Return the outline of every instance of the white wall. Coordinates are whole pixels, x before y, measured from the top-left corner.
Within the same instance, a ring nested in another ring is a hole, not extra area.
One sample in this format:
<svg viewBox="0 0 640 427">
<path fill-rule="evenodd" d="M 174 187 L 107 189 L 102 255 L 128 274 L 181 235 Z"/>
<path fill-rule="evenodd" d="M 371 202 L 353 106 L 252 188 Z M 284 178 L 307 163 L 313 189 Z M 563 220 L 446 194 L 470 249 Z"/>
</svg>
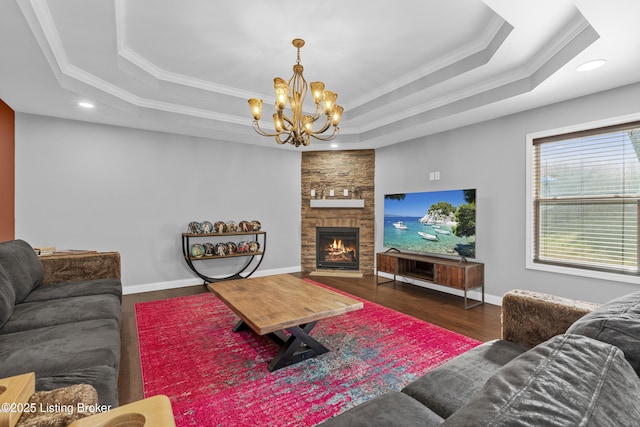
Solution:
<svg viewBox="0 0 640 427">
<path fill-rule="evenodd" d="M 181 253 L 181 234 L 191 220 L 260 220 L 267 235 L 267 250 L 257 275 L 265 271 L 273 272 L 300 271 L 300 152 L 282 149 L 240 144 L 18 113 L 16 117 L 16 236 L 34 245 L 55 246 L 60 249 L 90 249 L 121 252 L 124 291 L 147 290 L 147 284 L 160 283 L 165 287 L 202 283 L 187 267 Z M 224 274 L 242 259 L 205 262 L 208 275 Z"/>
<path fill-rule="evenodd" d="M 300 153 L 275 147 L 267 148 L 161 133 L 79 122 L 18 113 L 16 117 L 16 236 L 36 245 L 51 245 L 60 248 L 114 250 L 121 252 L 124 289 L 146 289 L 144 285 L 161 282 L 169 286 L 199 283 L 181 258 L 180 235 L 191 220 L 224 220 L 259 219 L 268 233 L 267 253 L 258 273 L 298 271 L 300 263 Z M 525 269 L 525 134 L 640 112 L 640 83 L 574 100 L 493 120 L 376 150 L 376 249 L 382 251 L 383 194 L 388 193 L 465 188 L 478 188 L 477 260 L 485 263 L 486 292 L 497 299 L 510 289 L 523 288 L 599 302 L 636 290 L 638 286 L 612 281 L 604 281 Z M 441 181 L 428 181 L 428 171 L 441 171 Z M 214 274 L 230 265 L 216 264 L 208 273 Z"/>
<path fill-rule="evenodd" d="M 615 281 L 606 281 L 525 269 L 525 160 L 525 134 L 640 112 L 640 84 L 629 86 L 461 128 L 409 142 L 376 150 L 376 249 L 383 250 L 382 235 L 384 194 L 393 193 L 470 188 L 477 188 L 477 260 L 485 263 L 486 292 L 496 300 L 509 290 L 516 288 L 535 290 L 595 302 L 604 302 L 614 297 L 638 290 L 639 286 Z M 441 181 L 429 181 L 429 171 L 441 171 Z"/>
</svg>

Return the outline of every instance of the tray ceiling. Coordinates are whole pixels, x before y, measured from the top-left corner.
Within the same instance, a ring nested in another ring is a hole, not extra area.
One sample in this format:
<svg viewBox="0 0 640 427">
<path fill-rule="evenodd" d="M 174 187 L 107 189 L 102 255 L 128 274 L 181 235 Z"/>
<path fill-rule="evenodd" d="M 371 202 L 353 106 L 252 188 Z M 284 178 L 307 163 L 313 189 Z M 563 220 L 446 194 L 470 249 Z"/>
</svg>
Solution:
<svg viewBox="0 0 640 427">
<path fill-rule="evenodd" d="M 0 69 L 0 97 L 16 111 L 268 146 L 276 144 L 252 131 L 247 98 L 257 96 L 265 99 L 265 117 L 271 117 L 273 77 L 290 78 L 297 54 L 290 41 L 298 36 L 307 42 L 300 55 L 306 81 L 321 80 L 339 95 L 338 102 L 345 107 L 338 144 L 341 149 L 375 148 L 520 111 L 640 81 L 640 54 L 640 1 L 618 0 L 613 3 L 596 0 L 479 0 L 433 1 L 407 0 L 397 4 L 379 0 L 327 1 L 308 5 L 292 0 L 269 2 L 242 0 L 228 2 L 157 0 L 64 0 L 6 0 L 0 4 L 0 35 L 3 59 Z M 605 67 L 587 74 L 574 71 L 583 62 L 603 58 L 609 61 Z M 77 101 L 91 100 L 97 107 L 89 111 L 78 108 Z M 330 143 L 313 141 L 310 149 L 328 149 Z"/>
</svg>

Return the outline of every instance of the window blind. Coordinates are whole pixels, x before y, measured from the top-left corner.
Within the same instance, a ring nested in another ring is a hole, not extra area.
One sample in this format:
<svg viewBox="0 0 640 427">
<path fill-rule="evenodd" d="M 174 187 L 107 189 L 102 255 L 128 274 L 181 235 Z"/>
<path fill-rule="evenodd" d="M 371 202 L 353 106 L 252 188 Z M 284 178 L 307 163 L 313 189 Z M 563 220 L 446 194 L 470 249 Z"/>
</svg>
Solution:
<svg viewBox="0 0 640 427">
<path fill-rule="evenodd" d="M 533 242 L 534 262 L 563 265 L 581 268 L 612 271 L 630 274 L 638 274 L 638 222 L 640 195 L 640 122 L 538 139 L 533 140 Z"/>
</svg>

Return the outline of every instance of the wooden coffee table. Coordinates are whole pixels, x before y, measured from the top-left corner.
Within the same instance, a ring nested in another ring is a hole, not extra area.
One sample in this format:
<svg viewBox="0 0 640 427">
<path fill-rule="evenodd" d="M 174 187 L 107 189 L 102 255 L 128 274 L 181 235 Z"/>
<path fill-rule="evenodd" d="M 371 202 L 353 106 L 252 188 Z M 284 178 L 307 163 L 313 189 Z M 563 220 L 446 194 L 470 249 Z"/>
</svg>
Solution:
<svg viewBox="0 0 640 427">
<path fill-rule="evenodd" d="M 209 283 L 208 288 L 242 319 L 234 326 L 233 331 L 238 331 L 248 327 L 260 335 L 267 335 L 280 345 L 279 353 L 269 362 L 268 369 L 272 371 L 311 358 L 329 351 L 325 346 L 310 336 L 310 332 L 319 320 L 364 308 L 362 302 L 325 288 L 310 283 L 287 274 Z"/>
</svg>

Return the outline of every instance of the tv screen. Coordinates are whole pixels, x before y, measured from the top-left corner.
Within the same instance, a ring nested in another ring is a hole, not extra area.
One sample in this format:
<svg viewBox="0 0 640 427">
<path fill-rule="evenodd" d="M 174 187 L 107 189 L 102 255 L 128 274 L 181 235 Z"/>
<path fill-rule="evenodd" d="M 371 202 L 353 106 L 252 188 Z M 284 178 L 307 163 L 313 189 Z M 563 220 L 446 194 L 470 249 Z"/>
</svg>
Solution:
<svg viewBox="0 0 640 427">
<path fill-rule="evenodd" d="M 383 245 L 388 248 L 413 252 L 457 256 L 468 258 L 475 258 L 476 234 L 475 230 L 476 222 L 476 189 L 467 189 L 465 190 L 455 190 L 393 194 L 386 194 L 384 200 L 384 220 Z"/>
</svg>

